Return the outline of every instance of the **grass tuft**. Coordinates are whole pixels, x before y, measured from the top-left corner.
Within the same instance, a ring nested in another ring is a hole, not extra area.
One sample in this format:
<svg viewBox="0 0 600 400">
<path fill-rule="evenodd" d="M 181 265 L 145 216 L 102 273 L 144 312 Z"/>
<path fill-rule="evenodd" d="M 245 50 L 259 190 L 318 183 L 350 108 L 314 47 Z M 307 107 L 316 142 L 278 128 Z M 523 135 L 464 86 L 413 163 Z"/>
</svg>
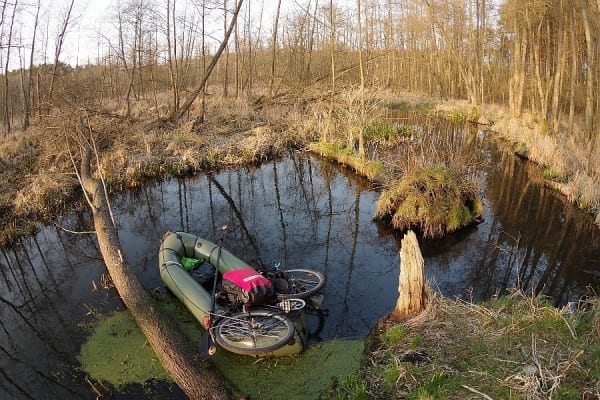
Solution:
<svg viewBox="0 0 600 400">
<path fill-rule="evenodd" d="M 374 218 L 380 220 L 389 220 L 394 228 L 400 230 L 416 229 L 422 232 L 425 237 L 440 237 L 449 232 L 455 231 L 474 222 L 480 217 L 482 210 L 482 204 L 475 184 L 464 174 L 459 170 L 439 164 L 419 169 L 412 174 L 406 175 L 389 189 L 383 192 L 378 202 Z"/>
</svg>

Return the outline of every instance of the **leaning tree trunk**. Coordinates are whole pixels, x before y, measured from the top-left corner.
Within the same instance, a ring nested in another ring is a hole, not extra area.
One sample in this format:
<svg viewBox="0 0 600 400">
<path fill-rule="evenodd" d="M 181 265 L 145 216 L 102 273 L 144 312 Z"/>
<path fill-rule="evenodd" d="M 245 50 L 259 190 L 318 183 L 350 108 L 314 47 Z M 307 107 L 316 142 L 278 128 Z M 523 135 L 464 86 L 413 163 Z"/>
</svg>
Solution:
<svg viewBox="0 0 600 400">
<path fill-rule="evenodd" d="M 181 388 L 190 399 L 228 399 L 229 395 L 220 382 L 218 375 L 196 357 L 198 351 L 191 342 L 172 322 L 168 317 L 160 312 L 157 306 L 126 261 L 121 250 L 117 230 L 113 223 L 101 181 L 90 176 L 90 152 L 89 147 L 83 158 L 81 175 L 83 186 L 89 200 L 99 245 L 106 267 L 122 300 L 151 345 L 155 353 L 176 384 Z"/>
<path fill-rule="evenodd" d="M 404 237 L 401 242 L 400 261 L 399 288 L 398 286 L 399 295 L 392 317 L 395 321 L 403 321 L 416 316 L 421 313 L 425 307 L 426 301 L 425 284 L 424 267 L 424 262 L 415 233 L 410 230 Z"/>
</svg>

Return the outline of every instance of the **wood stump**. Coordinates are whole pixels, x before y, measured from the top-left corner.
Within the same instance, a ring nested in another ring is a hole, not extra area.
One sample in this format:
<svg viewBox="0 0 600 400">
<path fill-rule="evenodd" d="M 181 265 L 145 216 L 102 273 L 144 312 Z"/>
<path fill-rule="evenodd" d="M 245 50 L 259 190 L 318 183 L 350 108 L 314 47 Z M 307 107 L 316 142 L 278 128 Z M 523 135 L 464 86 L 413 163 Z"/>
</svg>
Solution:
<svg viewBox="0 0 600 400">
<path fill-rule="evenodd" d="M 426 301 L 425 285 L 424 262 L 416 236 L 413 231 L 408 231 L 405 235 L 401 242 L 399 284 L 398 288 L 399 296 L 397 300 L 395 309 L 392 313 L 392 319 L 399 322 L 419 315 L 425 307 Z"/>
</svg>

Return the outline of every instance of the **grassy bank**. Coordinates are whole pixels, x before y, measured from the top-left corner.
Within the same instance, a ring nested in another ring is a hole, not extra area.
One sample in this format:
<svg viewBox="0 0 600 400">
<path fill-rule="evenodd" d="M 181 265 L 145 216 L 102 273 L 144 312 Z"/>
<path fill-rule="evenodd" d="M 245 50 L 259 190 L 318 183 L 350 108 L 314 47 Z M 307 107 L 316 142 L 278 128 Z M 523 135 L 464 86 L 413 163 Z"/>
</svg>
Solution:
<svg viewBox="0 0 600 400">
<path fill-rule="evenodd" d="M 491 300 L 479 305 L 435 296 L 423 314 L 403 324 L 394 324 L 384 319 L 375 329 L 367 361 L 360 372 L 349 377 L 338 387 L 331 390 L 326 398 L 333 399 L 488 399 L 598 399 L 600 394 L 600 302 L 596 299 L 571 308 L 556 310 L 544 298 L 530 298 L 517 291 L 512 296 Z"/>
<path fill-rule="evenodd" d="M 539 163 L 550 185 L 565 194 L 569 200 L 592 213 L 600 226 L 600 156 L 572 138 L 559 134 L 551 136 L 543 133 L 542 124 L 529 114 L 517 119 L 509 116 L 507 110 L 494 106 L 483 106 L 476 109 L 463 102 L 441 102 L 425 96 L 378 91 L 368 94 L 366 119 L 359 119 L 356 107 L 360 104 L 356 91 L 342 92 L 334 104 L 322 96 L 303 93 L 299 98 L 283 97 L 267 104 L 252 104 L 247 100 L 223 98 L 216 94 L 210 100 L 204 122 L 200 123 L 191 117 L 177 125 L 159 122 L 160 110 L 154 110 L 151 102 L 143 100 L 133 103 L 132 118 L 124 118 L 118 103 L 109 103 L 94 112 L 77 109 L 55 110 L 39 120 L 26 132 L 15 132 L 0 142 L 0 245 L 9 243 L 24 234 L 32 232 L 38 222 L 50 222 L 81 197 L 69 150 L 77 162 L 79 151 L 76 133 L 81 121 L 96 142 L 102 173 L 111 192 L 141 185 L 146 181 L 259 162 L 279 156 L 294 148 L 303 147 L 316 139 L 326 139 L 327 145 L 320 145 L 316 152 L 333 158 L 375 181 L 390 179 L 389 171 L 414 171 L 426 165 L 411 165 L 405 160 L 387 160 L 366 162 L 343 150 L 359 128 L 363 129 L 369 145 L 374 152 L 388 151 L 398 145 L 407 145 L 420 134 L 406 126 L 383 123 L 381 118 L 385 110 L 412 109 L 425 113 L 434 113 L 456 120 L 479 119 L 487 121 L 499 137 L 506 138 L 516 151 Z M 447 164 L 452 158 L 437 160 L 422 156 L 409 159 L 424 159 L 433 164 Z"/>
<path fill-rule="evenodd" d="M 337 146 L 332 144 L 321 142 L 314 142 L 309 144 L 309 147 L 311 151 L 325 158 L 334 160 L 340 164 L 350 168 L 360 175 L 375 183 L 382 183 L 386 181 L 386 175 L 383 163 L 379 161 L 359 157 L 355 155 L 353 151 L 345 147 Z"/>
</svg>

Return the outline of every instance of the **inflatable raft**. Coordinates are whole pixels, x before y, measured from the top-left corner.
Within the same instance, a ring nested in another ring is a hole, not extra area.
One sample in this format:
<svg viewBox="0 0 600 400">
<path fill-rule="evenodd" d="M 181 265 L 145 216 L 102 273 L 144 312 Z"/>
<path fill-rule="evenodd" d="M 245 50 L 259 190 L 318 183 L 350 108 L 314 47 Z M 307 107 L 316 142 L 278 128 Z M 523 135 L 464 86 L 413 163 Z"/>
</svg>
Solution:
<svg viewBox="0 0 600 400">
<path fill-rule="evenodd" d="M 248 264 L 216 244 L 192 234 L 183 232 L 167 232 L 163 237 L 159 252 L 159 267 L 161 279 L 170 290 L 186 307 L 201 325 L 206 329 L 209 324 L 213 303 L 212 294 L 193 278 L 191 274 L 183 267 L 182 258 L 202 259 L 210 263 L 221 274 L 237 270 L 244 270 L 250 268 Z M 306 337 L 306 318 L 303 312 L 296 313 L 292 321 L 293 325 L 293 335 L 281 344 L 260 343 L 260 340 L 268 341 L 273 339 L 252 339 L 223 339 L 223 335 L 217 335 L 216 340 L 220 346 L 235 353 L 262 357 L 267 356 L 281 356 L 298 354 L 303 350 Z M 229 315 L 228 310 L 218 304 L 214 304 L 213 316 L 219 316 L 223 323 L 221 327 L 217 319 L 215 329 L 220 333 L 220 328 L 226 325 L 243 324 L 247 320 L 251 320 L 253 325 L 262 318 L 276 319 L 288 325 L 289 317 L 269 308 L 252 308 L 249 313 Z"/>
</svg>

